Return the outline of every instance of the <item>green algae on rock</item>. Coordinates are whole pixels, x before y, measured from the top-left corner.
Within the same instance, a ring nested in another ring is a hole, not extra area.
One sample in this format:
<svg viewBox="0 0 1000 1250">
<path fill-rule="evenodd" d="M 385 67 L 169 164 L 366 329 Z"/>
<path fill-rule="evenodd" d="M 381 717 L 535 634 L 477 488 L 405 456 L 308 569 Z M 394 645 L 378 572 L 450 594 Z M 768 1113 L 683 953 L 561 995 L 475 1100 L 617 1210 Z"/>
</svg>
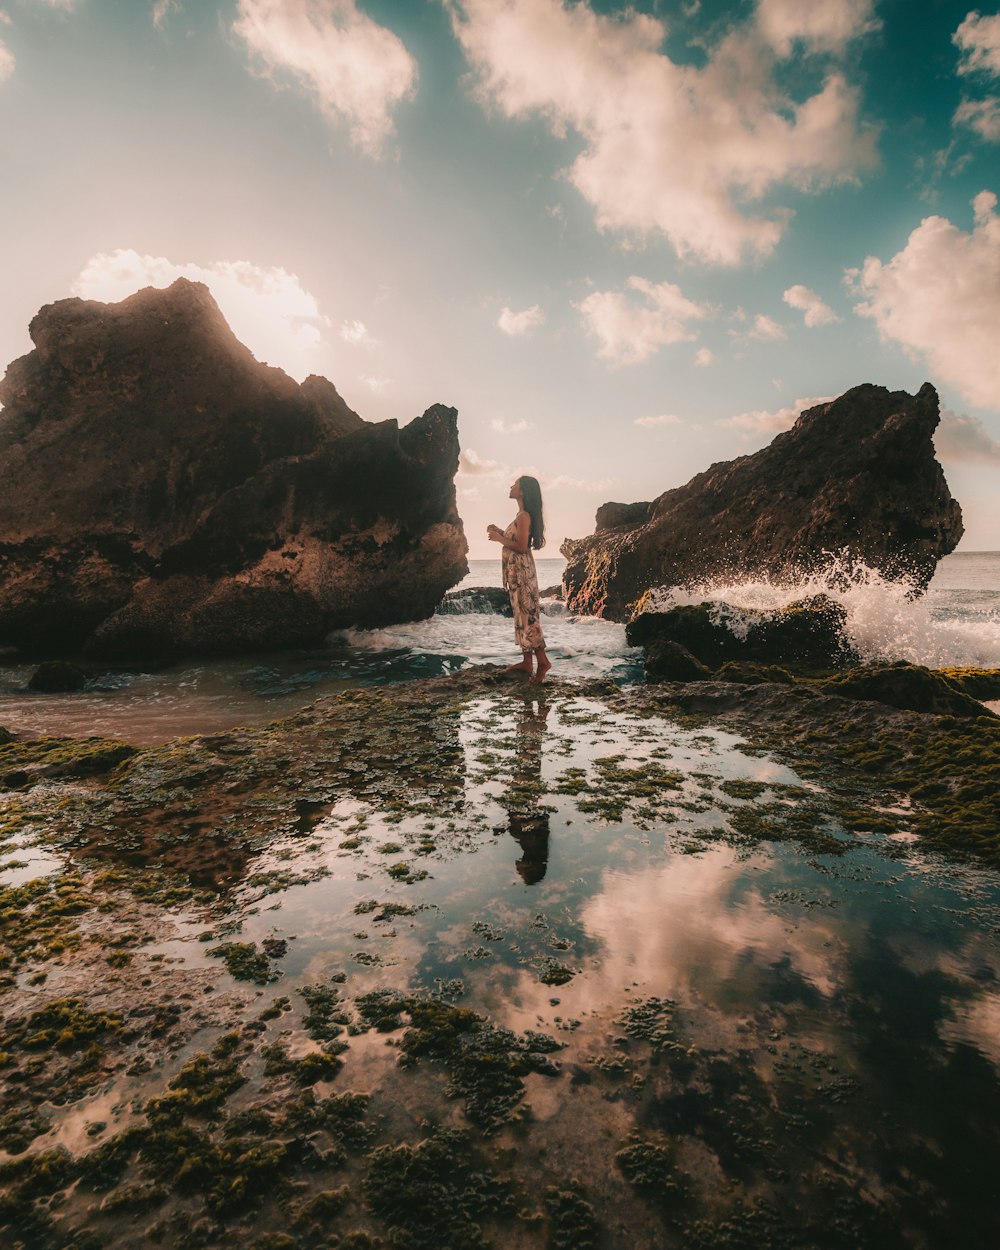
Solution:
<svg viewBox="0 0 1000 1250">
<path fill-rule="evenodd" d="M 769 839 L 787 834 L 835 855 L 846 848 L 842 837 L 823 819 L 810 824 L 807 807 L 842 821 L 845 832 L 916 833 L 927 848 L 954 856 L 972 856 L 993 862 L 1000 860 L 1000 790 L 995 781 L 1000 772 L 1000 718 L 991 715 L 959 717 L 918 712 L 829 693 L 822 683 L 797 683 L 791 687 L 771 685 L 740 686 L 723 683 L 640 688 L 629 700 L 654 714 L 683 715 L 692 725 L 707 724 L 744 733 L 750 748 L 766 751 L 789 763 L 800 775 L 823 783 L 823 794 L 811 797 L 799 811 L 772 805 L 770 811 L 757 814 L 752 807 L 730 816 L 746 836 Z M 912 810 L 898 811 L 899 795 L 912 804 Z"/>
<path fill-rule="evenodd" d="M 995 700 L 1000 699 L 1000 669 L 994 668 L 960 667 L 946 667 L 939 670 L 942 675 L 968 695 L 976 699 Z"/>
<path fill-rule="evenodd" d="M 495 1131 L 519 1112 L 524 1093 L 523 1078 L 531 1072 L 553 1077 L 559 1071 L 547 1055 L 562 1048 L 560 1043 L 546 1035 L 531 1032 L 519 1036 L 507 1029 L 499 1028 L 469 1008 L 456 1007 L 435 998 L 423 998 L 390 990 L 380 990 L 361 996 L 356 1003 L 363 1026 L 387 1032 L 406 1027 L 400 1042 L 400 1064 L 407 1065 L 426 1059 L 442 1065 L 450 1075 L 450 1095 L 462 1098 L 469 1120 L 485 1132 Z"/>
<path fill-rule="evenodd" d="M 857 661 L 859 656 L 845 634 L 846 610 L 827 595 L 820 593 L 773 612 L 745 610 L 740 613 L 740 631 L 730 630 L 724 618 L 725 606 L 710 602 L 682 605 L 660 611 L 651 606 L 652 597 L 647 591 L 627 626 L 628 643 L 647 648 L 646 671 L 649 680 L 695 681 L 707 677 L 706 668 L 717 668 L 728 662 L 790 665 L 811 669 L 836 669 Z"/>
<path fill-rule="evenodd" d="M 678 1169 L 676 1161 L 676 1145 L 667 1139 L 653 1140 L 646 1138 L 636 1130 L 629 1135 L 627 1143 L 615 1156 L 616 1163 L 630 1184 L 648 1200 L 673 1212 L 690 1193 L 690 1179 Z"/>
<path fill-rule="evenodd" d="M 560 1185 L 547 1187 L 544 1196 L 544 1202 L 549 1224 L 549 1234 L 548 1243 L 550 1250 L 596 1250 L 600 1235 L 600 1227 L 593 1205 L 587 1200 L 585 1187 L 575 1177 Z"/>
<path fill-rule="evenodd" d="M 231 976 L 238 980 L 247 981 L 263 985 L 279 979 L 281 973 L 275 970 L 268 957 L 264 952 L 258 951 L 256 943 L 247 943 L 227 942 L 208 949 L 208 954 L 222 960 Z"/>
<path fill-rule="evenodd" d="M 363 1184 L 366 1205 L 386 1224 L 391 1244 L 404 1250 L 480 1250 L 485 1244 L 481 1225 L 485 1219 L 512 1215 L 513 1207 L 507 1186 L 492 1174 L 470 1137 L 464 1132 L 440 1128 L 415 1145 L 381 1146 L 372 1152 Z"/>
<path fill-rule="evenodd" d="M 98 738 L 30 738 L 16 737 L 0 746 L 0 788 L 22 788 L 46 779 L 65 778 L 87 778 L 108 774 L 124 761 L 137 754 L 139 749 L 121 740 Z"/>
<path fill-rule="evenodd" d="M 848 672 L 824 679 L 819 683 L 820 689 L 852 699 L 870 700 L 899 708 L 941 716 L 982 718 L 994 716 L 979 700 L 966 693 L 962 683 L 953 680 L 944 673 L 904 662 L 853 669 Z"/>
</svg>

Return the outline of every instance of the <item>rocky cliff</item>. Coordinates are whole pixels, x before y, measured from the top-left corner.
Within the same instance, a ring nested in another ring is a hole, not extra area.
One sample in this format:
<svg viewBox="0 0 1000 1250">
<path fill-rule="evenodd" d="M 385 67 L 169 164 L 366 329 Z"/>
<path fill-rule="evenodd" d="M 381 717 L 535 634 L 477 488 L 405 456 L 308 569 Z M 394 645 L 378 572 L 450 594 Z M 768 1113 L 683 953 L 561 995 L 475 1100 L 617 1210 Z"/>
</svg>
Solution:
<svg viewBox="0 0 1000 1250">
<path fill-rule="evenodd" d="M 935 388 L 926 383 L 915 396 L 872 385 L 859 385 L 834 400 L 803 412 L 794 426 L 758 453 L 714 465 L 683 486 L 666 492 L 650 503 L 607 504 L 598 510 L 594 535 L 564 542 L 562 550 L 568 561 L 564 582 L 568 609 L 623 620 L 643 593 L 652 587 L 693 586 L 722 579 L 766 578 L 787 583 L 829 562 L 830 553 L 842 553 L 893 578 L 907 577 L 926 588 L 940 557 L 954 549 L 962 534 L 961 510 L 949 491 L 931 440 L 940 416 Z"/>
<path fill-rule="evenodd" d="M 465 540 L 454 498 L 458 451 L 456 410 L 437 405 L 401 429 L 395 421 L 368 424 L 349 408 L 329 381 L 314 375 L 301 384 L 258 361 L 234 336 L 206 287 L 181 279 L 165 290 L 148 288 L 115 305 L 69 298 L 43 308 L 29 326 L 35 350 L 11 364 L 0 386 L 0 473 L 0 643 L 36 652 L 84 651 L 110 657 L 218 654 L 312 643 L 337 626 L 379 626 L 426 616 L 467 570 Z"/>
</svg>

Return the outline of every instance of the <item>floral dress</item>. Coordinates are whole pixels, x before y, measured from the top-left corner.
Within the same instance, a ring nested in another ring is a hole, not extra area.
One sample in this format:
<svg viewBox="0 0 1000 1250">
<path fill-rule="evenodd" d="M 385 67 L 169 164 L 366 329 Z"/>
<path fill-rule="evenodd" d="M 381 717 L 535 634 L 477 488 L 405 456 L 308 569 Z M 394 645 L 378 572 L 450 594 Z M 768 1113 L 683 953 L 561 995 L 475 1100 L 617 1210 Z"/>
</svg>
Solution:
<svg viewBox="0 0 1000 1250">
<path fill-rule="evenodd" d="M 502 550 L 503 587 L 508 591 L 514 616 L 514 628 L 516 644 L 525 653 L 544 647 L 545 643 L 540 624 L 539 592 L 535 566 L 531 550 L 520 553 L 504 546 Z M 517 518 L 505 530 L 505 537 L 513 538 L 516 532 Z"/>
</svg>

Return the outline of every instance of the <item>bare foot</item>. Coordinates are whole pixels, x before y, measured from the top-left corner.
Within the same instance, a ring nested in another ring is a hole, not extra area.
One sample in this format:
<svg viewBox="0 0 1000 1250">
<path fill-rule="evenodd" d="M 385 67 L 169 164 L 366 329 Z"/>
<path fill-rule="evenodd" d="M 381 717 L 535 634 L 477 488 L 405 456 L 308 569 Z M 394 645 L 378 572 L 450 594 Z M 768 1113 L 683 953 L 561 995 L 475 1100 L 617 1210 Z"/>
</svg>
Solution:
<svg viewBox="0 0 1000 1250">
<path fill-rule="evenodd" d="M 510 673 L 525 672 L 530 674 L 532 670 L 530 662 L 520 662 L 522 663 L 513 664 L 506 667 L 505 672 Z"/>
<path fill-rule="evenodd" d="M 545 676 L 552 666 L 548 660 L 543 661 L 539 658 L 537 670 L 531 679 L 533 684 L 540 684 L 544 681 Z"/>
</svg>

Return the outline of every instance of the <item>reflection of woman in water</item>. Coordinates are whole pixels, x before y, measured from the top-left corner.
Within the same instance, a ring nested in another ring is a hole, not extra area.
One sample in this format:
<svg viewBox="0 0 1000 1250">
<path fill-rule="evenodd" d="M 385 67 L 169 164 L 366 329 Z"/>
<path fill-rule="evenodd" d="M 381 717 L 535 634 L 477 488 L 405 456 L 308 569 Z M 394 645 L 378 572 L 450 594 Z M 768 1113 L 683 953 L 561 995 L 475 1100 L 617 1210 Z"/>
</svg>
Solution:
<svg viewBox="0 0 1000 1250">
<path fill-rule="evenodd" d="M 542 743 L 549 709 L 543 700 L 525 703 L 519 711 L 516 735 L 516 757 L 508 809 L 509 831 L 523 852 L 514 865 L 526 885 L 536 884 L 544 877 L 547 869 L 549 842 L 549 814 L 538 807 L 538 791 L 541 778 Z"/>
<path fill-rule="evenodd" d="M 532 550 L 544 546 L 544 528 L 540 487 L 536 478 L 523 476 L 514 481 L 509 496 L 516 501 L 518 509 L 516 517 L 505 531 L 491 523 L 487 530 L 489 540 L 502 544 L 503 583 L 509 594 L 514 615 L 515 639 L 523 654 L 522 662 L 508 666 L 507 672 L 527 672 L 533 683 L 541 683 L 551 666 L 546 654 L 544 637 L 540 625 L 539 591 Z M 533 656 L 537 666 L 533 669 Z"/>
</svg>

